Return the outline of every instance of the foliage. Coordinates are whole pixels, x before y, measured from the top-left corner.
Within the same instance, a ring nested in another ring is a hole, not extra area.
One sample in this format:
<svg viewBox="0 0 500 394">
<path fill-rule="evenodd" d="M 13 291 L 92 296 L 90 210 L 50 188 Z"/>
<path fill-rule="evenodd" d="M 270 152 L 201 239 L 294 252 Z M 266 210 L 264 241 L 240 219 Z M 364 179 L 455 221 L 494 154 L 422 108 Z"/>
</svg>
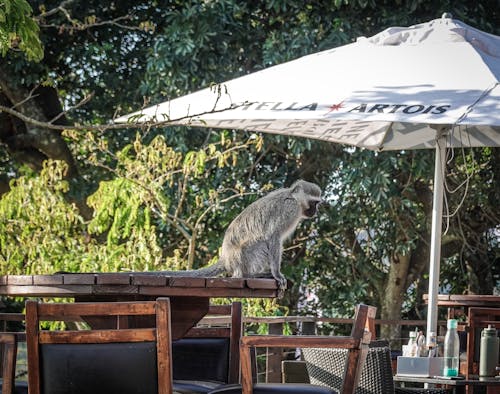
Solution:
<svg viewBox="0 0 500 394">
<path fill-rule="evenodd" d="M 57 271 L 98 271 L 182 269 L 191 268 L 194 258 L 196 239 L 206 228 L 209 214 L 249 192 L 242 186 L 234 185 L 232 190 L 208 189 L 205 180 L 210 174 L 235 164 L 235 151 L 250 149 L 259 141 L 251 138 L 246 144 L 235 146 L 226 139 L 223 146 L 213 144 L 204 149 L 182 155 L 166 145 L 164 138 L 158 136 L 147 145 L 142 144 L 139 138 L 116 154 L 115 179 L 101 182 L 99 188 L 88 199 L 89 204 L 94 210 L 94 218 L 85 223 L 75 207 L 68 204 L 63 195 L 68 190 L 68 184 L 63 177 L 65 166 L 60 162 L 48 162 L 39 176 L 28 175 L 18 178 L 13 184 L 11 190 L 0 201 L 0 244 L 1 248 L 0 263 L 2 270 L 12 273 L 51 273 Z M 157 227 L 164 228 L 158 232 Z"/>
<path fill-rule="evenodd" d="M 316 220 L 304 222 L 287 245 L 284 257 L 284 272 L 295 284 L 282 302 L 293 314 L 323 311 L 324 315 L 352 316 L 352 305 L 361 300 L 381 305 L 386 294 L 388 274 L 396 258 L 411 256 L 404 313 L 409 317 L 421 317 L 421 294 L 426 288 L 424 252 L 428 249 L 433 152 L 373 153 L 305 139 L 180 127 L 159 129 L 78 133 L 68 130 L 62 133 L 78 166 L 80 178 L 67 180 L 59 163 L 48 162 L 40 175 L 27 172 L 20 164 L 21 156 L 0 145 L 0 171 L 11 179 L 11 191 L 0 197 L 1 270 L 12 272 L 53 272 L 57 270 L 129 270 L 200 267 L 215 257 L 228 223 L 246 206 L 265 191 L 291 183 L 300 176 L 316 182 L 324 188 L 331 203 Z M 46 55 L 40 63 L 29 62 L 10 51 L 5 53 L 2 66 L 17 86 L 29 91 L 41 83 L 54 87 L 65 106 L 69 122 L 104 124 L 118 112 L 123 113 L 313 52 L 349 43 L 361 35 L 369 36 L 393 25 L 408 25 L 436 18 L 446 12 L 492 34 L 500 34 L 499 12 L 496 2 L 407 0 L 389 1 L 320 1 L 313 4 L 292 0 L 254 1 L 219 0 L 150 2 L 124 0 L 112 5 L 95 1 L 71 2 L 29 0 L 32 8 L 41 12 L 36 18 Z M 500 197 L 498 155 L 494 150 L 475 150 L 456 158 L 450 166 L 450 188 L 469 174 L 469 188 L 461 210 L 450 222 L 450 230 L 443 240 L 443 285 L 458 292 L 470 287 L 473 276 L 487 278 L 478 282 L 475 291 L 489 292 L 498 268 L 498 214 L 495 208 Z M 85 221 L 68 197 L 82 196 L 94 211 L 91 221 Z M 462 196 L 450 194 L 451 212 Z M 260 309 L 268 313 L 275 308 L 267 304 Z"/>
<path fill-rule="evenodd" d="M 43 47 L 38 35 L 39 33 L 39 25 L 31 18 L 32 8 L 26 0 L 2 0 L 0 3 L 0 49 L 2 56 L 6 56 L 9 49 L 18 49 L 25 52 L 28 60 L 39 61 L 43 58 Z"/>
<path fill-rule="evenodd" d="M 82 222 L 75 208 L 67 204 L 62 195 L 68 188 L 68 183 L 61 178 L 65 167 L 59 163 L 47 163 L 38 177 L 33 174 L 27 174 L 16 179 L 11 186 L 11 191 L 2 197 L 0 201 L 0 243 L 1 249 L 0 264 L 2 271 L 14 274 L 33 273 L 44 273 L 53 272 L 61 268 L 69 261 L 76 270 L 81 260 L 81 247 L 85 242 Z"/>
</svg>

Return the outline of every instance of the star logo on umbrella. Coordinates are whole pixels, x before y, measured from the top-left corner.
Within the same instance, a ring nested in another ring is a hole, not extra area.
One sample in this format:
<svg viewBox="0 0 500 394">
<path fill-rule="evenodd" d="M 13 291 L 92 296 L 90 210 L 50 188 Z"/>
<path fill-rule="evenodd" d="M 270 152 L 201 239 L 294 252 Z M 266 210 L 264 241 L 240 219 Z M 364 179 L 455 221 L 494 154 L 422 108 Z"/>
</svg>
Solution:
<svg viewBox="0 0 500 394">
<path fill-rule="evenodd" d="M 333 111 L 337 111 L 342 108 L 343 108 L 343 101 L 339 102 L 341 103 L 334 104 L 329 107 L 329 111 L 326 113 L 328 114 Z"/>
</svg>

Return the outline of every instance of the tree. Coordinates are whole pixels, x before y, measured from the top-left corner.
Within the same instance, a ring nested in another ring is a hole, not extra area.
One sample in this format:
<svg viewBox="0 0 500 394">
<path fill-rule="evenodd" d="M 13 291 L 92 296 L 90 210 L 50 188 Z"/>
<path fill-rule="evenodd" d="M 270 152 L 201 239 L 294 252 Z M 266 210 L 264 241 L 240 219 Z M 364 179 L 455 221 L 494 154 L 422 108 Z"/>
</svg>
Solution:
<svg viewBox="0 0 500 394">
<path fill-rule="evenodd" d="M 225 227 L 242 208 L 268 188 L 291 184 L 298 176 L 316 182 L 329 191 L 332 206 L 321 214 L 318 220 L 302 225 L 285 253 L 285 271 L 297 284 L 282 303 L 295 310 L 307 290 L 315 293 L 324 314 L 349 315 L 353 305 L 362 299 L 380 306 L 383 318 L 417 317 L 422 308 L 420 295 L 426 288 L 433 160 L 432 152 L 401 152 L 376 154 L 316 141 L 237 132 L 182 128 L 142 129 L 138 141 L 135 130 L 107 130 L 105 125 L 117 112 L 126 113 L 146 103 L 152 103 L 316 51 L 348 43 L 361 35 L 369 36 L 391 25 L 408 25 L 435 18 L 446 11 L 483 30 L 499 35 L 498 10 L 494 1 L 479 2 L 383 1 L 324 1 L 314 5 L 292 0 L 256 1 L 168 1 L 158 5 L 149 2 L 123 1 L 103 6 L 102 2 L 49 1 L 44 3 L 31 0 L 45 55 L 38 63 L 27 60 L 24 54 L 10 49 L 0 61 L 0 149 L 4 191 L 13 190 L 0 200 L 11 218 L 23 195 L 23 185 L 60 174 L 61 189 L 56 190 L 59 214 L 79 217 L 71 227 L 60 227 L 65 239 L 73 240 L 92 256 L 97 250 L 109 257 L 106 268 L 155 268 L 160 262 L 145 263 L 161 250 L 161 265 L 201 266 L 216 256 Z M 450 267 L 459 262 L 468 275 L 459 276 L 444 263 L 443 282 L 460 292 L 470 285 L 472 291 L 488 292 L 498 274 L 498 215 L 494 207 L 499 196 L 498 150 L 474 150 L 457 159 L 450 170 L 456 180 L 469 173 L 470 187 L 460 213 L 452 219 L 443 250 Z M 155 183 L 160 177 L 154 165 L 166 165 L 161 157 L 152 158 L 139 152 L 152 152 L 173 149 L 185 161 L 203 164 L 206 174 L 198 176 L 175 176 L 172 181 Z M 144 262 L 140 267 L 122 265 L 125 251 Z M 28 267 L 39 271 L 32 257 L 23 255 L 20 271 Z M 226 163 L 213 169 L 210 158 L 218 151 Z M 44 164 L 47 159 L 64 161 L 66 165 Z M 469 279 L 480 276 L 488 279 L 475 284 Z M 163 136 L 165 145 L 159 150 L 157 136 Z M 92 125 L 86 133 L 74 125 Z M 78 268 L 76 254 L 69 267 Z M 314 308 L 307 302 L 303 314 Z M 55 239 L 40 239 L 47 246 Z M 51 272 L 50 257 L 44 270 Z M 231 152 L 230 146 L 245 147 Z M 139 234 L 132 232 L 136 228 L 145 230 Z"/>
</svg>

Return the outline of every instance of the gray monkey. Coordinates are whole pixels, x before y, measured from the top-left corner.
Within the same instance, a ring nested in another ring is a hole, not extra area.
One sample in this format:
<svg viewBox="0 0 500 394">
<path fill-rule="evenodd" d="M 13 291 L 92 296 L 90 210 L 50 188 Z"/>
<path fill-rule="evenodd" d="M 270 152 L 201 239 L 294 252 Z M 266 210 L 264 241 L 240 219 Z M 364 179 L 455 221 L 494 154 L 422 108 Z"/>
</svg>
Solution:
<svg viewBox="0 0 500 394">
<path fill-rule="evenodd" d="M 283 188 L 276 190 L 257 200 L 244 209 L 229 225 L 224 236 L 220 258 L 216 264 L 196 270 L 169 272 L 175 275 L 194 276 L 218 276 L 222 274 L 238 278 L 251 277 L 266 277 L 271 276 L 277 280 L 280 290 L 286 289 L 287 282 L 281 271 L 281 261 L 284 241 L 291 236 L 298 225 L 303 219 L 312 218 L 317 212 L 318 205 L 322 202 L 321 195 L 321 189 L 315 184 L 302 180 L 298 180 L 288 188 Z"/>
</svg>

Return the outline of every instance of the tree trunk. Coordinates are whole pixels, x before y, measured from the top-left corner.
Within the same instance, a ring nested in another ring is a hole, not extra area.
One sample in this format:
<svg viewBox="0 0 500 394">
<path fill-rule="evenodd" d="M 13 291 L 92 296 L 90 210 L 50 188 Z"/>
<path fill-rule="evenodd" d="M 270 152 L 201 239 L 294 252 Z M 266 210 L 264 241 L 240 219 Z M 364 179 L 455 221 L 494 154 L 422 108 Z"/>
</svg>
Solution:
<svg viewBox="0 0 500 394">
<path fill-rule="evenodd" d="M 41 170 L 44 160 L 51 159 L 64 161 L 68 167 L 66 175 L 68 179 L 76 179 L 82 183 L 73 156 L 66 142 L 59 131 L 48 128 L 36 127 L 13 116 L 5 113 L 0 113 L 0 141 L 4 144 L 12 159 L 20 164 L 24 164 L 36 171 Z M 11 107 L 29 118 L 47 123 L 63 112 L 56 90 L 50 87 L 38 87 L 29 92 L 26 88 L 16 85 L 14 79 L 10 77 L 8 68 L 0 63 L 0 104 L 7 107 Z M 81 200 L 69 199 L 75 203 L 83 217 L 89 219 L 93 213 L 86 203 L 84 196 Z M 60 117 L 52 122 L 55 124 L 69 124 L 64 116 Z M 4 179 L 0 191 L 4 193 L 8 191 L 8 184 Z"/>
<path fill-rule="evenodd" d="M 391 262 L 384 294 L 382 302 L 381 319 L 397 320 L 401 319 L 402 304 L 406 290 L 406 279 L 409 271 L 410 263 L 410 255 L 393 255 Z M 381 326 L 380 337 L 388 339 L 399 338 L 401 337 L 401 330 L 400 326 L 392 325 Z"/>
</svg>

